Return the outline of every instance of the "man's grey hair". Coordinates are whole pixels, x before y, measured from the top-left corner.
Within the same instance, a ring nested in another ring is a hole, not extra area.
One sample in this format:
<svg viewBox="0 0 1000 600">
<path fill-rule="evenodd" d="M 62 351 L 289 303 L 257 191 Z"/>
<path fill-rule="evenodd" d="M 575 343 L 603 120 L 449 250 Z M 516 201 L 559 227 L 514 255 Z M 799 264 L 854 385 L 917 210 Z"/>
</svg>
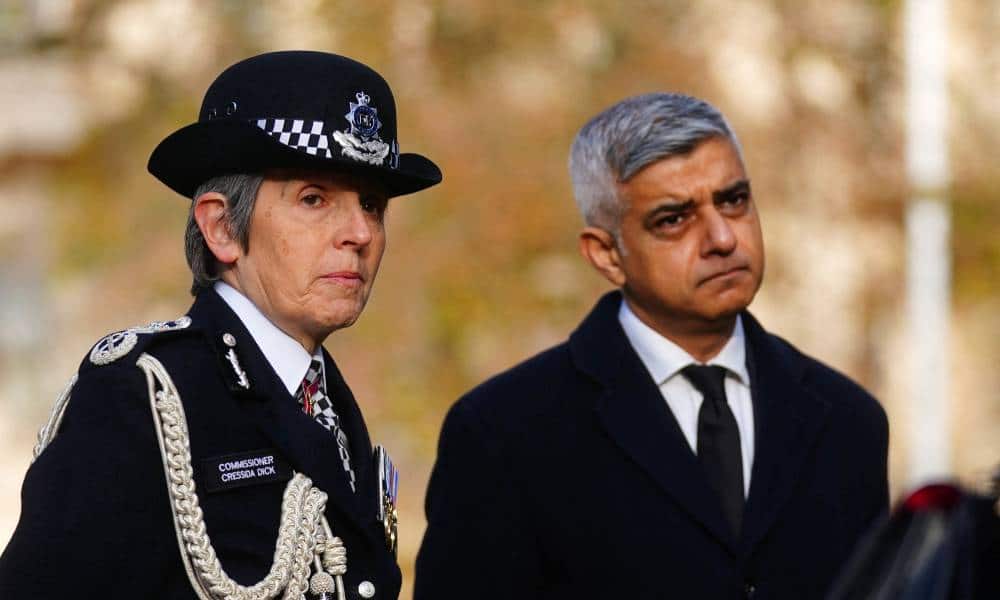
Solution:
<svg viewBox="0 0 1000 600">
<path fill-rule="evenodd" d="M 248 251 L 251 219 L 259 189 L 263 181 L 263 176 L 247 174 L 232 174 L 212 178 L 200 185 L 194 193 L 185 232 L 185 255 L 193 277 L 191 292 L 195 296 L 200 290 L 211 287 L 219 278 L 217 261 L 207 244 L 203 235 L 194 217 L 195 201 L 202 194 L 213 192 L 223 195 L 226 199 L 226 210 L 223 218 L 230 236 L 239 243 L 244 253 Z"/>
<path fill-rule="evenodd" d="M 646 166 L 668 157 L 687 154 L 703 141 L 713 137 L 728 138 L 740 153 L 739 142 L 721 113 L 705 101 L 681 94 L 653 93 L 628 98 L 603 111 L 584 125 L 574 140 L 570 154 L 569 165 L 576 203 L 587 225 L 601 228 L 613 234 L 618 242 L 621 218 L 627 208 L 619 197 L 617 186 L 628 181 Z"/>
</svg>

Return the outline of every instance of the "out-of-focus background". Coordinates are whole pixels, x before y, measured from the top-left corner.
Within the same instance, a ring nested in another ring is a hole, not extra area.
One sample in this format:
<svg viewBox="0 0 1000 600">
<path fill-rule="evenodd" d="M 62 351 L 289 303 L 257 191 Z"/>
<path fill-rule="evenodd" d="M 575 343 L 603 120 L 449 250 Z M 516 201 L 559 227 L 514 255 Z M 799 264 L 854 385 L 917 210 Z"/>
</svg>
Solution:
<svg viewBox="0 0 1000 600">
<path fill-rule="evenodd" d="M 95 340 L 111 330 L 181 315 L 191 302 L 181 236 L 188 203 L 150 177 L 144 167 L 152 147 L 169 132 L 194 120 L 205 88 L 226 65 L 260 51 L 299 48 L 335 51 L 368 62 L 390 81 L 398 98 L 401 148 L 434 157 L 446 175 L 441 187 L 390 204 L 389 245 L 373 298 L 358 325 L 333 335 L 327 343 L 363 405 L 374 439 L 389 447 L 402 473 L 400 561 L 410 587 L 413 560 L 424 528 L 422 501 L 444 412 L 461 393 L 485 378 L 566 337 L 607 286 L 576 254 L 577 217 L 565 165 L 570 141 L 585 119 L 624 96 L 659 90 L 683 91 L 710 100 L 727 115 L 742 141 L 763 219 L 769 270 L 753 310 L 770 329 L 860 381 L 885 403 L 892 426 L 891 471 L 894 494 L 906 490 L 921 426 L 907 363 L 913 344 L 906 320 L 906 212 L 911 191 L 905 168 L 906 133 L 904 7 L 900 0 L 715 0 L 683 1 L 283 0 L 0 0 L 0 460 L 0 545 L 16 525 L 19 490 L 35 434 L 57 394 Z M 948 161 L 952 180 L 942 192 L 951 215 L 949 345 L 940 353 L 949 377 L 945 395 L 951 471 L 968 483 L 980 482 L 1000 461 L 1000 107 L 999 1 L 951 0 L 947 14 Z"/>
</svg>

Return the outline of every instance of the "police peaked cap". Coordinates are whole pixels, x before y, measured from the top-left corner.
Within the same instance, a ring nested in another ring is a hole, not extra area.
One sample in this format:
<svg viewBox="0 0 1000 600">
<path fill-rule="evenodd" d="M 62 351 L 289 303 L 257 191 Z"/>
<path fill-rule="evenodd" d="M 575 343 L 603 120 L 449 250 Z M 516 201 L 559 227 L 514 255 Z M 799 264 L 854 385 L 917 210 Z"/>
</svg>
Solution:
<svg viewBox="0 0 1000 600">
<path fill-rule="evenodd" d="M 387 83 L 376 71 L 352 59 L 329 53 L 306 51 L 284 51 L 257 55 L 230 66 L 208 88 L 196 122 L 171 133 L 154 149 L 148 163 L 149 172 L 175 191 L 190 198 L 200 184 L 215 176 L 239 173 L 260 173 L 267 169 L 289 168 L 343 171 L 369 176 L 386 187 L 391 197 L 411 193 L 440 183 L 442 176 L 438 166 L 420 154 L 400 153 L 394 97 Z"/>
</svg>

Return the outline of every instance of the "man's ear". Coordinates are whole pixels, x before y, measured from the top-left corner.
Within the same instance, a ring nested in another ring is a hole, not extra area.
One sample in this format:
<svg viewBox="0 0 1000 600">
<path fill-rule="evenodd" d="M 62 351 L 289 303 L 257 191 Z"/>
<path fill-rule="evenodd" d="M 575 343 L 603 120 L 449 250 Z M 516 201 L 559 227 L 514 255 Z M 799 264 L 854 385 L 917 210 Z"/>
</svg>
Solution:
<svg viewBox="0 0 1000 600">
<path fill-rule="evenodd" d="M 194 218 L 200 229 L 208 247 L 219 262 L 226 265 L 234 263 L 243 253 L 238 241 L 231 236 L 226 220 L 226 197 L 216 192 L 207 192 L 195 198 L 193 207 Z"/>
<path fill-rule="evenodd" d="M 588 226 L 581 231 L 578 245 L 581 255 L 602 275 L 610 282 L 617 287 L 622 287 L 626 282 L 625 274 L 621 266 L 620 253 L 613 235 L 604 229 Z"/>
</svg>

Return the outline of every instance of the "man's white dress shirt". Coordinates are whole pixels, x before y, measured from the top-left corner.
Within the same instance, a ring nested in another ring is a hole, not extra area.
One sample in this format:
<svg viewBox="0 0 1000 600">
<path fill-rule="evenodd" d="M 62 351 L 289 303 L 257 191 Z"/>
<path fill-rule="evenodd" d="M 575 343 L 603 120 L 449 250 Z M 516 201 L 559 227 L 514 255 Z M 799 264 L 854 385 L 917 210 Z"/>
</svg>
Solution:
<svg viewBox="0 0 1000 600">
<path fill-rule="evenodd" d="M 749 375 L 746 365 L 745 336 L 741 318 L 738 317 L 732 335 L 720 352 L 706 363 L 700 363 L 678 345 L 663 336 L 641 321 L 623 299 L 618 317 L 626 336 L 658 387 L 693 452 L 697 453 L 698 414 L 703 400 L 702 395 L 681 372 L 684 367 L 693 364 L 717 365 L 726 368 L 725 389 L 728 403 L 736 421 L 740 436 L 743 471 L 744 497 L 748 495 L 754 455 L 754 420 Z"/>
</svg>

